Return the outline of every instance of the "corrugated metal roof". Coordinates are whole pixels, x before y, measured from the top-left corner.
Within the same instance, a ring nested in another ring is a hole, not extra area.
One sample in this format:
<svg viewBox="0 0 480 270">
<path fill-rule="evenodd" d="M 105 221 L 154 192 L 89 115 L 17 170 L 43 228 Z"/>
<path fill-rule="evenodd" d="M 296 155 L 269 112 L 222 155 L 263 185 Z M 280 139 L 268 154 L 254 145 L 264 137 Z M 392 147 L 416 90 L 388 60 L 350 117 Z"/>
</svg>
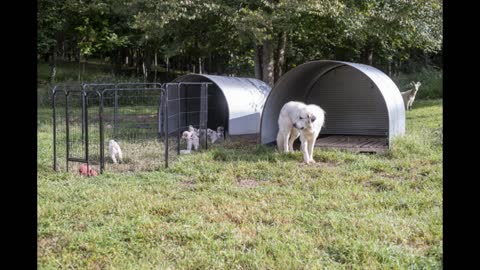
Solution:
<svg viewBox="0 0 480 270">
<path fill-rule="evenodd" d="M 212 82 L 221 90 L 228 104 L 229 125 L 229 135 L 238 135 L 259 133 L 261 115 L 266 98 L 272 88 L 262 81 L 253 78 L 233 77 L 213 75 L 195 74 L 189 74 L 177 78 L 173 82 Z"/>
<path fill-rule="evenodd" d="M 405 134 L 405 111 L 402 98 L 399 90 L 393 81 L 381 71 L 368 65 L 338 61 L 320 60 L 305 63 L 284 74 L 275 85 L 267 98 L 262 115 L 260 131 L 261 135 L 261 143 L 270 143 L 276 140 L 278 129 L 278 116 L 281 108 L 286 102 L 294 100 L 300 101 L 310 104 L 317 104 L 326 111 L 326 123 L 320 134 L 371 135 L 384 135 L 391 139 L 395 136 Z"/>
</svg>

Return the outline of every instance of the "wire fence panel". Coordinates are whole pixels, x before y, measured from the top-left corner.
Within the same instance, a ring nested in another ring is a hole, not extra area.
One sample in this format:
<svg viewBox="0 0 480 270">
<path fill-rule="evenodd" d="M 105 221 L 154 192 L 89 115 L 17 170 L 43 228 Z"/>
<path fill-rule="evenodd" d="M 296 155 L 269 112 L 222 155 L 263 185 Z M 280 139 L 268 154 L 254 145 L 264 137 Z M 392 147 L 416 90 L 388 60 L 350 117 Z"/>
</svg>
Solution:
<svg viewBox="0 0 480 270">
<path fill-rule="evenodd" d="M 181 138 L 183 131 L 188 130 L 189 125 L 204 131 L 200 139 L 201 148 L 208 148 L 207 132 L 208 122 L 208 89 L 209 83 L 171 83 L 167 84 L 151 83 L 104 83 L 100 84 L 87 84 L 72 86 L 55 86 L 52 93 L 54 162 L 54 170 L 78 172 L 80 166 L 84 163 L 90 168 L 100 173 L 106 170 L 119 172 L 156 170 L 167 167 L 169 163 L 174 162 L 182 149 L 186 149 L 186 142 Z M 122 153 L 121 157 L 116 154 L 113 158 L 110 149 L 111 142 L 118 144 Z"/>
<path fill-rule="evenodd" d="M 104 157 L 104 165 L 107 170 L 124 171 L 149 170 L 156 170 L 165 166 L 164 156 L 165 146 L 162 137 L 159 118 L 162 107 L 163 88 L 137 88 L 124 88 L 108 89 L 102 92 L 102 121 Z M 123 160 L 115 165 L 109 151 L 109 144 L 110 140 L 115 140 L 120 146 L 123 153 Z"/>
</svg>

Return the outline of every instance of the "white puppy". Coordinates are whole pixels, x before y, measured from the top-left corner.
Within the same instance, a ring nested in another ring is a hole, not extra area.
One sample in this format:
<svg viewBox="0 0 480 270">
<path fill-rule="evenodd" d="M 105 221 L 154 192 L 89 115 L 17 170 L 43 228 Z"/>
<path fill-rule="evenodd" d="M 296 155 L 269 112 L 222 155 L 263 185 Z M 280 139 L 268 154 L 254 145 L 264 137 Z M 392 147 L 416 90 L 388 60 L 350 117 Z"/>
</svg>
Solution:
<svg viewBox="0 0 480 270">
<path fill-rule="evenodd" d="M 189 132 L 194 132 L 198 138 L 205 136 L 205 130 L 207 134 L 207 135 L 210 140 L 210 141 L 212 144 L 216 142 L 217 140 L 222 139 L 223 139 L 223 132 L 224 128 L 221 126 L 217 127 L 217 131 L 207 128 L 206 130 L 204 129 L 199 129 L 195 128 L 191 125 L 189 125 Z"/>
<path fill-rule="evenodd" d="M 218 126 L 217 129 L 217 139 L 220 140 L 224 140 L 224 127 L 222 126 Z"/>
<path fill-rule="evenodd" d="M 196 150 L 198 150 L 199 146 L 199 138 L 195 132 L 193 131 L 184 131 L 182 135 L 182 138 L 186 140 L 187 144 L 187 150 L 189 153 L 192 149 L 192 144 L 194 148 Z"/>
<path fill-rule="evenodd" d="M 116 156 L 118 155 L 120 162 L 123 162 L 123 154 L 121 149 L 118 143 L 114 140 L 110 140 L 109 143 L 109 150 L 112 161 L 116 164 L 117 162 Z"/>
<path fill-rule="evenodd" d="M 293 143 L 299 136 L 301 143 L 301 150 L 303 153 L 305 163 L 315 163 L 313 156 L 313 151 L 315 142 L 324 124 L 325 116 L 325 112 L 318 106 L 313 104 L 307 105 L 300 102 L 292 101 L 285 104 L 282 108 L 278 119 L 279 129 L 277 136 L 277 146 L 280 152 L 288 152 L 293 151 Z"/>
</svg>

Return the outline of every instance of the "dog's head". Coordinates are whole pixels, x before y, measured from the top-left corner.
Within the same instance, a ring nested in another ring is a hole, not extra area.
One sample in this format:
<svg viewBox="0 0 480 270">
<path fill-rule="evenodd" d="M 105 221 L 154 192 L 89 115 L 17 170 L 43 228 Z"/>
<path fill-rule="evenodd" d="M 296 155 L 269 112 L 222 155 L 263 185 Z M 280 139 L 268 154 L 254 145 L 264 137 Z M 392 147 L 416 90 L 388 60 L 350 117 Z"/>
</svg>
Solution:
<svg viewBox="0 0 480 270">
<path fill-rule="evenodd" d="M 313 113 L 309 112 L 305 109 L 298 111 L 297 117 L 294 120 L 294 124 L 292 125 L 296 128 L 301 130 L 306 129 L 312 128 L 312 124 L 316 121 L 316 117 Z"/>
<path fill-rule="evenodd" d="M 218 126 L 217 129 L 217 133 L 223 133 L 224 131 L 224 127 L 222 126 Z"/>
<path fill-rule="evenodd" d="M 191 125 L 189 125 L 188 130 L 190 132 L 194 132 L 195 130 L 195 128 Z"/>
<path fill-rule="evenodd" d="M 190 139 L 192 136 L 193 132 L 188 131 L 184 131 L 182 134 L 182 138 L 186 140 Z"/>
</svg>

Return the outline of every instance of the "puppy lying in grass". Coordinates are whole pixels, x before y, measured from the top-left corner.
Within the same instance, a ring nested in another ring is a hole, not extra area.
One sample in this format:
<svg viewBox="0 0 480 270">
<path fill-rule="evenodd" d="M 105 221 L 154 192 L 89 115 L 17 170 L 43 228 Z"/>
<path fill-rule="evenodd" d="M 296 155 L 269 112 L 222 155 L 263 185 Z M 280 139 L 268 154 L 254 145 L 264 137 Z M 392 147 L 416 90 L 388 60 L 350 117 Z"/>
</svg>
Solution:
<svg viewBox="0 0 480 270">
<path fill-rule="evenodd" d="M 96 176 L 99 174 L 91 167 L 89 167 L 89 169 L 86 163 L 83 163 L 79 168 L 79 173 L 84 176 Z M 88 168 L 88 171 L 87 169 Z"/>
</svg>

